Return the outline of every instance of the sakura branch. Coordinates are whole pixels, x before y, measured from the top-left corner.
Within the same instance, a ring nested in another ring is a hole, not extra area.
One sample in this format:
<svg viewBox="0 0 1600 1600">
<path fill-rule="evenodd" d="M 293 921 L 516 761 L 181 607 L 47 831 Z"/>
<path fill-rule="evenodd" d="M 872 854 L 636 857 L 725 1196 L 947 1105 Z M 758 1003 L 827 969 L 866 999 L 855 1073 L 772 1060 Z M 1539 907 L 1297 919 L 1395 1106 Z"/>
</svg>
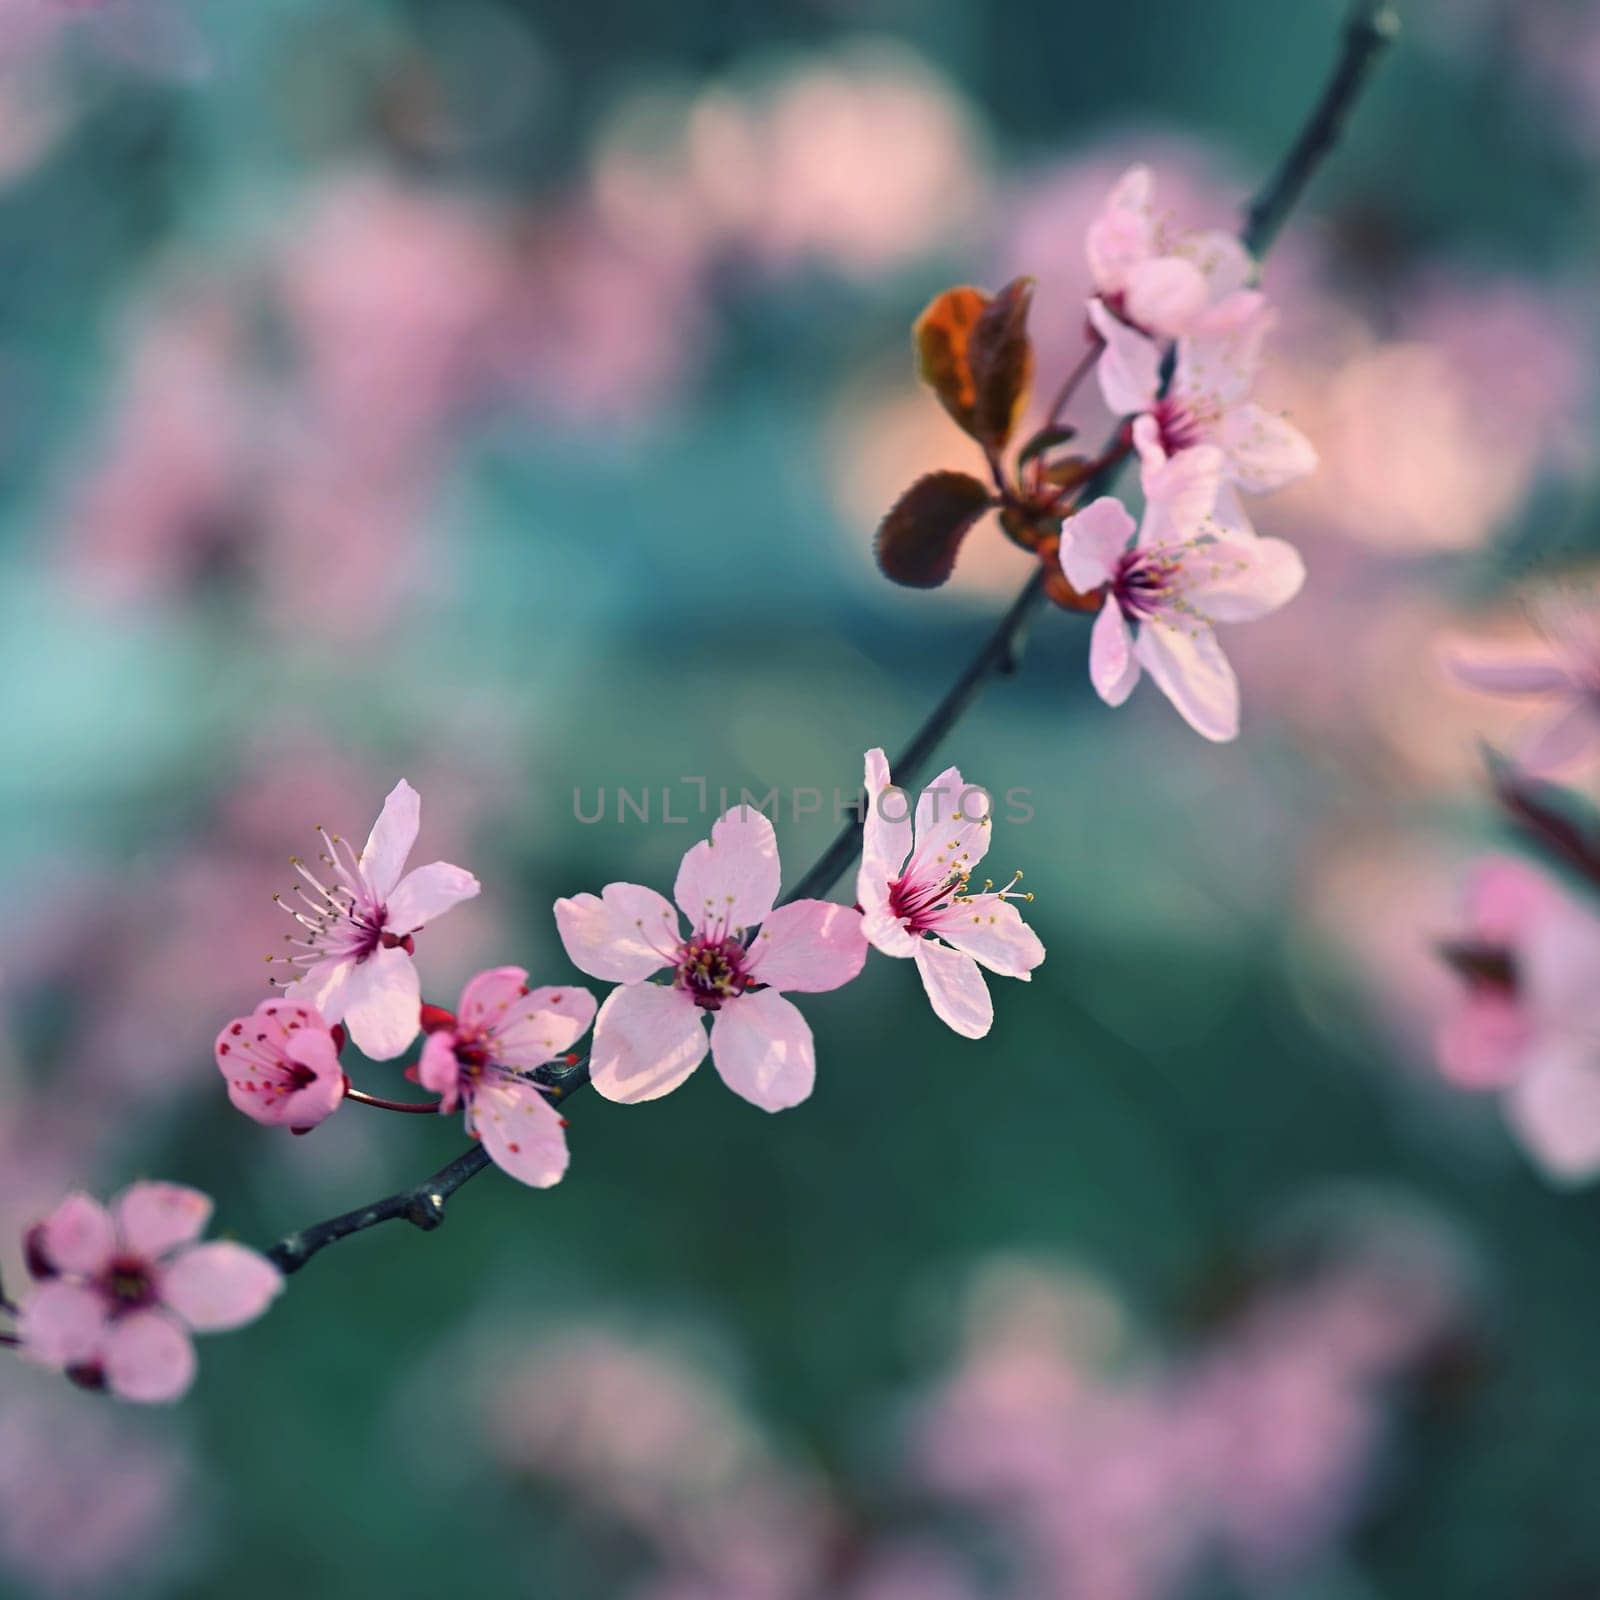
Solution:
<svg viewBox="0 0 1600 1600">
<path fill-rule="evenodd" d="M 1036 557 L 1038 567 L 988 640 L 891 766 L 881 748 L 866 752 L 860 811 L 784 898 L 777 832 L 757 809 L 729 811 L 685 854 L 668 897 L 645 885 L 614 883 L 555 902 L 555 925 L 573 966 L 612 988 L 602 1001 L 580 984 L 534 984 L 521 966 L 492 967 L 468 982 L 453 1010 L 424 1000 L 415 957 L 428 923 L 480 892 L 474 875 L 445 861 L 405 870 L 422 821 L 419 795 L 403 780 L 391 792 L 361 849 L 326 831 L 316 863 L 298 861 L 274 995 L 221 1029 L 214 1056 L 234 1107 L 264 1126 L 308 1134 L 349 1101 L 377 1111 L 463 1115 L 474 1144 L 424 1182 L 284 1237 L 264 1252 L 196 1241 L 211 1209 L 205 1197 L 173 1185 L 135 1185 L 109 1210 L 72 1195 L 29 1238 L 32 1285 L 15 1312 L 21 1353 L 87 1384 L 142 1402 L 177 1398 L 193 1378 L 192 1332 L 236 1327 L 260 1314 L 291 1274 L 326 1246 L 391 1219 L 435 1229 L 453 1193 L 491 1163 L 533 1189 L 557 1183 L 568 1169 L 565 1108 L 585 1083 L 619 1103 L 648 1102 L 676 1090 L 705 1059 L 733 1093 L 774 1114 L 804 1102 L 819 1070 L 811 1028 L 793 999 L 852 983 L 872 952 L 909 961 L 936 1016 L 962 1038 L 983 1039 L 994 1019 L 988 976 L 1027 981 L 1046 956 L 1018 882 L 974 881 L 993 841 L 989 795 L 953 765 L 910 797 L 935 749 L 994 677 L 1014 671 L 1041 603 L 1095 616 L 1088 661 L 1095 690 L 1114 707 L 1146 672 L 1199 734 L 1222 741 L 1239 732 L 1239 689 L 1214 632 L 1287 603 L 1304 578 L 1293 548 L 1255 534 L 1242 501 L 1310 471 L 1316 457 L 1296 428 L 1249 399 L 1273 312 L 1257 284 L 1260 257 L 1335 141 L 1394 24 L 1386 4 L 1357 6 L 1334 75 L 1284 164 L 1250 208 L 1244 236 L 1181 228 L 1155 210 L 1153 175 L 1136 167 L 1117 184 L 1086 240 L 1095 293 L 1084 308 L 1085 345 L 1032 434 L 1018 437 L 1032 395 L 1031 282 L 1020 279 L 993 295 L 962 286 L 936 297 L 914 326 L 921 374 L 954 422 L 982 447 L 990 481 L 947 470 L 919 479 L 883 520 L 876 549 L 887 577 L 914 588 L 948 580 L 967 534 L 992 511 L 1004 536 Z M 435 1098 L 403 1101 L 355 1087 L 340 1061 L 348 1039 L 373 1063 L 393 1062 L 422 1041 L 405 1077 Z M 1091 371 L 1120 423 L 1097 456 L 1069 453 L 1077 431 L 1062 419 Z M 1138 526 L 1108 491 L 1137 454 L 1147 509 Z M 824 899 L 859 853 L 852 904 Z M 573 1050 L 593 1025 L 590 1055 Z"/>
</svg>

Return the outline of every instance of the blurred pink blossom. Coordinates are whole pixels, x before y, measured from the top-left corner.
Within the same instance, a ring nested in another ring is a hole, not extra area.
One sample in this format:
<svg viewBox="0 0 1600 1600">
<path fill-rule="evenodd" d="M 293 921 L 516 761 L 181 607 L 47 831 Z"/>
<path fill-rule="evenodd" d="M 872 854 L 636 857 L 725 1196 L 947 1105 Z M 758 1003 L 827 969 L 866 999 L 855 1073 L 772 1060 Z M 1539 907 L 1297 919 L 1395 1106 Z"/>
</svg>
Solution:
<svg viewBox="0 0 1600 1600">
<path fill-rule="evenodd" d="M 56 1597 L 108 1596 L 108 1600 L 158 1589 L 172 1579 L 193 1554 L 203 1502 L 192 1461 L 174 1431 L 146 1432 L 129 1414 L 114 1412 L 100 1400 L 52 1386 L 48 1389 L 8 1374 L 0 1418 L 0 1570 L 31 1594 Z"/>
<path fill-rule="evenodd" d="M 1444 951 L 1462 979 L 1458 1007 L 1440 1026 L 1437 1042 L 1439 1067 L 1451 1081 L 1465 1088 L 1501 1090 L 1507 1120 L 1530 1155 L 1555 1181 L 1584 1182 L 1600 1174 L 1600 932 L 1600 914 L 1568 896 L 1552 879 L 1525 863 L 1510 858 L 1482 861 L 1465 882 L 1461 922 Z"/>
<path fill-rule="evenodd" d="M 197 1365 L 190 1333 L 231 1331 L 259 1318 L 282 1288 L 281 1274 L 263 1255 L 230 1241 L 198 1242 L 213 1209 L 208 1196 L 174 1184 L 144 1182 L 129 1186 L 107 1209 L 81 1192 L 70 1195 L 30 1233 L 27 1257 L 36 1280 L 19 1307 L 18 1330 L 23 1353 L 90 1388 L 105 1387 L 120 1398 L 143 1404 L 175 1401 L 191 1386 Z"/>
</svg>

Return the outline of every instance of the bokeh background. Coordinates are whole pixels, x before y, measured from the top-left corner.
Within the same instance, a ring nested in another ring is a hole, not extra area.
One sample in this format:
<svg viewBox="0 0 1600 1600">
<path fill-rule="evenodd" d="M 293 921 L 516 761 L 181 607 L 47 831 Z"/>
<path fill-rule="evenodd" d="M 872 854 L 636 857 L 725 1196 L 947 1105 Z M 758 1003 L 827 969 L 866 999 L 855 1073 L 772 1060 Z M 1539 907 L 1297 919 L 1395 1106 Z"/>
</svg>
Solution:
<svg viewBox="0 0 1600 1600">
<path fill-rule="evenodd" d="M 1080 619 L 1043 617 L 1020 675 L 995 687 L 946 752 L 991 789 L 1030 789 L 1034 820 L 999 829 L 991 864 L 1025 869 L 1049 959 L 1029 986 L 998 982 L 996 1029 L 977 1047 L 941 1028 L 900 962 L 811 1004 L 821 1072 L 806 1108 L 769 1120 L 706 1072 L 650 1108 L 583 1105 L 566 1182 L 534 1195 L 491 1173 L 460 1194 L 441 1233 L 378 1229 L 318 1258 L 257 1327 L 204 1345 L 199 1386 L 174 1412 L 122 1410 L 11 1361 L 0 1372 L 0 1592 L 16 1596 L 406 1595 L 471 1590 L 564 1600 L 1131 1600 L 1600 1595 L 1600 1204 L 1546 1182 L 1487 1099 L 1443 1083 L 1429 1044 L 1453 983 L 1435 959 L 1461 864 L 1497 840 L 1478 744 L 1514 736 L 1517 713 L 1453 688 L 1436 663 L 1441 635 L 1526 632 L 1518 586 L 1567 579 L 1595 546 L 1596 151 L 1600 149 L 1600 10 L 1579 0 L 1415 0 L 1400 47 L 1268 268 L 1283 313 L 1266 384 L 1320 446 L 1321 474 L 1257 507 L 1261 528 L 1301 544 L 1311 581 L 1282 615 L 1233 635 L 1247 718 L 1237 747 L 1204 746 L 1148 685 L 1118 714 L 1091 695 Z M 6 0 L 0 66 L 0 1117 L 0 1262 L 16 1284 L 18 1230 L 68 1188 L 171 1175 L 215 1192 L 220 1226 L 255 1244 L 421 1176 L 461 1147 L 460 1125 L 349 1109 L 300 1141 L 233 1114 L 208 1054 L 215 1028 L 258 998 L 290 856 L 320 821 L 358 836 L 401 774 L 424 794 L 423 852 L 472 867 L 486 888 L 420 944 L 426 994 L 448 1004 L 469 971 L 508 960 L 566 982 L 551 900 L 616 878 L 667 884 L 694 827 L 577 821 L 573 796 L 667 787 L 854 789 L 864 748 L 902 742 L 1027 571 L 992 530 L 974 536 L 947 591 L 897 591 L 871 565 L 874 521 L 917 472 L 969 464 L 967 444 L 913 380 L 908 323 L 938 288 L 1037 274 L 1034 327 L 1047 373 L 1080 350 L 1084 223 L 1121 169 L 1144 158 L 1185 216 L 1225 223 L 1283 149 L 1333 55 L 1335 0 L 1093 4 L 1056 0 L 118 1 L 105 11 Z M 785 809 L 779 837 L 792 882 L 832 830 Z"/>
</svg>

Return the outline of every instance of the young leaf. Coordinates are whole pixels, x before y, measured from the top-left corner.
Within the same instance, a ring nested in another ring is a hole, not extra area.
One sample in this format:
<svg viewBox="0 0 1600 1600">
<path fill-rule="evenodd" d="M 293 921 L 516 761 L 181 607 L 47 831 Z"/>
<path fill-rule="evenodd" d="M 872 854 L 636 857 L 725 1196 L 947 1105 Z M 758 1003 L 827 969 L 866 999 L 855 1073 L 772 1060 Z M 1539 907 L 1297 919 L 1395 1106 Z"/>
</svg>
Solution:
<svg viewBox="0 0 1600 1600">
<path fill-rule="evenodd" d="M 1032 278 L 1023 277 L 1012 281 L 985 307 L 972 329 L 968 344 L 968 362 L 974 394 L 974 435 L 988 448 L 997 452 L 1004 448 L 1028 400 L 1035 359 L 1026 326 L 1034 285 Z"/>
<path fill-rule="evenodd" d="M 990 303 L 989 297 L 971 286 L 950 289 L 933 298 L 912 326 L 920 377 L 934 392 L 954 421 L 966 432 L 976 436 L 976 390 L 969 361 L 969 346 L 974 328 Z"/>
<path fill-rule="evenodd" d="M 958 471 L 939 471 L 917 479 L 893 506 L 880 525 L 875 542 L 879 567 L 893 581 L 909 587 L 930 588 L 942 585 L 951 576 L 962 539 L 994 501 L 991 489 L 977 478 Z"/>
</svg>

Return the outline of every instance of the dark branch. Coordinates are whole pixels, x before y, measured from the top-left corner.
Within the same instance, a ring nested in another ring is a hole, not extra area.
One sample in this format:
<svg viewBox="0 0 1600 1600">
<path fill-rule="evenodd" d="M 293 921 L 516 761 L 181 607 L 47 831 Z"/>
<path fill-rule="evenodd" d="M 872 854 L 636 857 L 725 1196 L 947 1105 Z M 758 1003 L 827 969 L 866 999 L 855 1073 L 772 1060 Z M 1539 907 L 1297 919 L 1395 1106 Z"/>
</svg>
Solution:
<svg viewBox="0 0 1600 1600">
<path fill-rule="evenodd" d="M 1265 254 L 1318 168 L 1338 143 L 1352 108 L 1400 24 L 1392 6 L 1383 0 L 1365 0 L 1355 6 L 1344 31 L 1343 49 L 1326 86 L 1286 157 L 1247 209 L 1242 240 L 1257 259 Z M 895 760 L 890 771 L 900 785 L 915 787 L 935 750 L 993 678 L 1014 672 L 1021 660 L 1030 623 L 1045 597 L 1043 567 L 1030 579 L 983 646 Z M 285 1273 L 294 1272 L 326 1245 L 383 1222 L 403 1219 L 427 1231 L 443 1222 L 446 1199 L 490 1163 L 480 1146 L 475 1145 L 423 1183 L 283 1238 L 266 1252 Z M 846 824 L 811 869 L 792 888 L 785 902 L 825 895 L 858 854 L 862 822 L 858 818 Z M 539 1079 L 563 1105 L 590 1081 L 587 1058 L 560 1070 L 541 1070 Z M 1109 491 L 1127 459 L 1114 437 L 1106 449 L 1106 464 L 1078 492 L 1077 503 Z"/>
<path fill-rule="evenodd" d="M 1352 110 L 1386 51 L 1400 33 L 1400 17 L 1389 0 L 1359 0 L 1352 8 L 1345 27 L 1343 48 L 1330 79 L 1287 156 L 1247 209 L 1241 240 L 1254 257 L 1264 257 L 1313 176 L 1341 139 Z"/>
<path fill-rule="evenodd" d="M 446 1200 L 490 1162 L 480 1144 L 475 1144 L 420 1184 L 284 1237 L 265 1252 L 284 1273 L 294 1273 L 325 1246 L 386 1221 L 404 1220 L 425 1231 L 432 1231 L 444 1221 Z"/>
</svg>

